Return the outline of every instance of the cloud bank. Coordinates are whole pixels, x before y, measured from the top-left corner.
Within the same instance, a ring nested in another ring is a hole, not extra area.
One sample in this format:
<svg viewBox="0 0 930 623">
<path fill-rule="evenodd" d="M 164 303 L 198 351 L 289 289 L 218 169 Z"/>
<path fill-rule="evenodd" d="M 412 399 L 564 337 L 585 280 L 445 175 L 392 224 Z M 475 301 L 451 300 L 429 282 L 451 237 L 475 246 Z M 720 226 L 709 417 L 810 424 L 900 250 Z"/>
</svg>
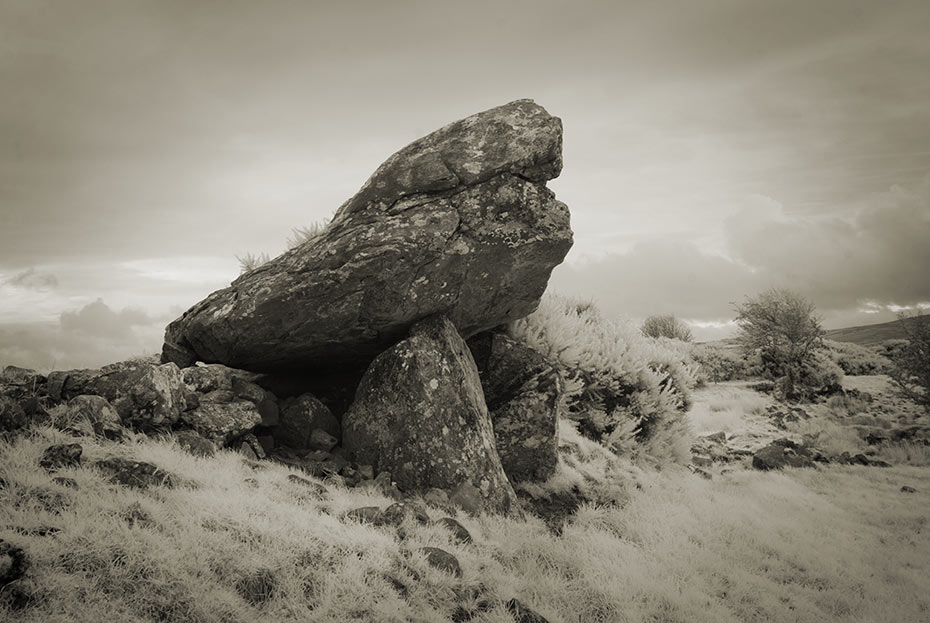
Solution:
<svg viewBox="0 0 930 623">
<path fill-rule="evenodd" d="M 733 317 L 732 303 L 771 287 L 791 287 L 812 299 L 830 323 L 867 323 L 893 319 L 895 311 L 916 307 L 930 299 L 930 174 L 910 188 L 897 186 L 861 200 L 842 213 L 812 216 L 791 214 L 787 207 L 768 197 L 754 196 L 725 220 L 723 254 L 702 250 L 698 244 L 676 238 L 638 243 L 627 253 L 605 255 L 595 260 L 556 268 L 550 287 L 554 290 L 578 296 L 593 297 L 607 312 L 641 318 L 649 315 L 672 313 L 684 318 L 723 322 Z"/>
</svg>

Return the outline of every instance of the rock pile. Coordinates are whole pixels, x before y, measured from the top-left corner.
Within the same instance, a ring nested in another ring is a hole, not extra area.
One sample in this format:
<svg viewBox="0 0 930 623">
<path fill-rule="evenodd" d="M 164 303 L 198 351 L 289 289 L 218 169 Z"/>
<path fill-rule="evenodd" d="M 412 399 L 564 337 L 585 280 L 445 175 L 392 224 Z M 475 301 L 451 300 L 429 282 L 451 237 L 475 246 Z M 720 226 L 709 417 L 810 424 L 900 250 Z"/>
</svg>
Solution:
<svg viewBox="0 0 930 623">
<path fill-rule="evenodd" d="M 194 454 L 208 456 L 221 447 L 235 448 L 254 461 L 268 457 L 345 484 L 372 487 L 398 499 L 406 492 L 419 492 L 472 511 L 512 512 L 518 507 L 511 481 L 547 479 L 557 463 L 557 420 L 564 386 L 558 372 L 537 353 L 490 330 L 535 311 L 553 268 L 562 261 L 572 243 L 568 210 L 545 185 L 561 171 L 561 121 L 530 100 L 521 100 L 457 121 L 413 143 L 390 157 L 337 213 L 325 231 L 207 297 L 168 326 L 160 360 L 133 360 L 90 370 L 57 371 L 46 376 L 11 366 L 0 377 L 0 431 L 15 431 L 32 422 L 45 421 L 79 434 L 117 439 L 138 433 L 171 435 Z M 118 473 L 165 478 L 134 466 Z"/>
</svg>

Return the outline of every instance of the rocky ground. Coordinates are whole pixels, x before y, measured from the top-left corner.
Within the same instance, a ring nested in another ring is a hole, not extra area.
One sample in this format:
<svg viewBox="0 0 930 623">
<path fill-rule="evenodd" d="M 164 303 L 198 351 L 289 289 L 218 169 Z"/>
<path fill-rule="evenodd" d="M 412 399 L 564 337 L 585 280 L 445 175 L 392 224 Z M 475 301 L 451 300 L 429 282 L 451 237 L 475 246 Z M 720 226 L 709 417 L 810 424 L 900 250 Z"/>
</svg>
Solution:
<svg viewBox="0 0 930 623">
<path fill-rule="evenodd" d="M 887 467 L 895 449 L 905 446 L 930 451 L 930 417 L 921 407 L 900 395 L 887 375 L 848 376 L 843 379 L 843 393 L 819 399 L 813 403 L 787 404 L 777 402 L 767 391 L 766 384 L 758 381 L 738 381 L 713 384 L 696 390 L 689 418 L 698 439 L 692 449 L 692 469 L 708 476 L 738 468 L 768 469 L 786 467 L 807 467 L 817 464 L 838 463 Z"/>
</svg>

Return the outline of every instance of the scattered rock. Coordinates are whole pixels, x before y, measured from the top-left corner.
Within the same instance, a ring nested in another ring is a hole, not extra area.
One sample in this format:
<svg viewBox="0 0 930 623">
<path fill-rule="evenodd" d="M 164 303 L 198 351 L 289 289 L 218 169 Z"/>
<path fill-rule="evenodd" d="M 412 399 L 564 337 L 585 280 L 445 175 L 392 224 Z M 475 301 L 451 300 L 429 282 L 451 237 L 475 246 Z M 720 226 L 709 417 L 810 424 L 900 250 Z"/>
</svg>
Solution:
<svg viewBox="0 0 930 623">
<path fill-rule="evenodd" d="M 76 443 L 69 444 L 58 444 L 50 446 L 45 450 L 39 463 L 41 467 L 51 471 L 63 467 L 67 467 L 76 466 L 80 464 L 83 449 L 81 445 Z"/>
<path fill-rule="evenodd" d="M 502 468 L 495 447 L 494 434 L 474 360 L 449 318 L 434 316 L 415 325 L 409 337 L 377 357 L 366 372 L 357 391 L 356 399 L 343 419 L 343 447 L 349 456 L 360 463 L 371 464 L 378 470 L 389 470 L 402 490 L 425 490 L 434 487 L 450 490 L 469 483 L 477 493 L 481 508 L 507 513 L 516 501 L 516 496 Z"/>
<path fill-rule="evenodd" d="M 901 487 L 900 491 L 904 493 L 915 493 L 917 490 L 913 487 L 906 485 L 905 485 Z"/>
<path fill-rule="evenodd" d="M 437 312 L 446 312 L 465 336 L 530 314 L 538 304 L 552 269 L 562 261 L 572 244 L 568 210 L 544 185 L 561 171 L 561 122 L 530 100 L 519 100 L 458 121 L 418 140 L 390 157 L 352 198 L 342 205 L 324 233 L 235 280 L 230 287 L 211 294 L 168 326 L 161 359 L 186 367 L 198 360 L 263 371 L 297 368 L 362 367 L 400 338 L 416 320 Z"/>
<path fill-rule="evenodd" d="M 277 581 L 273 572 L 269 569 L 262 568 L 250 573 L 240 579 L 236 584 L 236 590 L 243 599 L 254 606 L 260 606 L 272 598 L 277 590 Z"/>
<path fill-rule="evenodd" d="M 462 577 L 462 571 L 459 562 L 455 556 L 441 549 L 433 547 L 423 547 L 418 550 L 426 555 L 427 563 L 433 567 L 451 574 L 457 577 Z"/>
<path fill-rule="evenodd" d="M 544 481 L 554 474 L 558 461 L 558 415 L 564 389 L 564 385 L 560 372 L 539 353 L 504 334 L 485 332 L 470 338 L 468 345 L 475 359 L 493 426 L 496 446 L 504 471 L 512 482 L 525 481 Z"/>
<path fill-rule="evenodd" d="M 703 437 L 708 441 L 714 443 L 719 443 L 721 444 L 727 442 L 727 437 L 725 431 L 719 431 L 719 432 Z"/>
<path fill-rule="evenodd" d="M 143 489 L 153 486 L 161 485 L 170 488 L 175 487 L 175 478 L 169 473 L 150 463 L 114 457 L 96 462 L 95 466 L 106 474 L 110 482 L 130 487 Z"/>
<path fill-rule="evenodd" d="M 456 520 L 450 517 L 444 517 L 435 522 L 435 523 L 444 527 L 452 533 L 453 539 L 462 544 L 468 544 L 472 542 L 472 538 L 467 529 Z"/>
<path fill-rule="evenodd" d="M 780 469 L 787 467 L 814 467 L 814 461 L 808 449 L 788 439 L 781 438 L 772 442 L 767 446 L 755 452 L 752 461 L 753 468 L 761 470 Z"/>
</svg>

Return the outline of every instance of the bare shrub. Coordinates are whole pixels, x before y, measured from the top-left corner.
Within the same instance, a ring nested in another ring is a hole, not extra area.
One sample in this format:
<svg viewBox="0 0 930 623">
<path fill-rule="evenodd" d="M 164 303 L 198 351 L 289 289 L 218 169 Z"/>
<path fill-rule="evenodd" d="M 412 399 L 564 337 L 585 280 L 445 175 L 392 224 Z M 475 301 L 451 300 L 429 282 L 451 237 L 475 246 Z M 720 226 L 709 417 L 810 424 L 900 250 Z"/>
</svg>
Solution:
<svg viewBox="0 0 930 623">
<path fill-rule="evenodd" d="M 820 318 L 815 314 L 815 306 L 810 300 L 793 291 L 782 289 L 770 289 L 753 298 L 747 298 L 743 304 L 736 306 L 736 321 L 739 326 L 738 340 L 747 354 L 758 352 L 761 357 L 764 375 L 776 382 L 776 386 L 785 398 L 794 399 L 804 397 L 812 390 L 819 390 L 826 384 L 835 384 L 834 371 L 840 369 L 824 357 L 817 357 L 817 351 L 822 348 L 823 331 Z"/>
<path fill-rule="evenodd" d="M 693 338 L 692 332 L 688 326 L 673 315 L 656 315 L 647 318 L 641 327 L 641 331 L 645 337 L 657 338 L 661 337 L 680 340 L 686 342 L 691 342 Z"/>
<path fill-rule="evenodd" d="M 922 314 L 918 314 L 910 318 L 904 314 L 899 315 L 899 322 L 906 336 L 907 344 L 903 345 L 893 361 L 894 365 L 890 376 L 902 392 L 910 399 L 930 412 L 930 323 Z"/>
</svg>

